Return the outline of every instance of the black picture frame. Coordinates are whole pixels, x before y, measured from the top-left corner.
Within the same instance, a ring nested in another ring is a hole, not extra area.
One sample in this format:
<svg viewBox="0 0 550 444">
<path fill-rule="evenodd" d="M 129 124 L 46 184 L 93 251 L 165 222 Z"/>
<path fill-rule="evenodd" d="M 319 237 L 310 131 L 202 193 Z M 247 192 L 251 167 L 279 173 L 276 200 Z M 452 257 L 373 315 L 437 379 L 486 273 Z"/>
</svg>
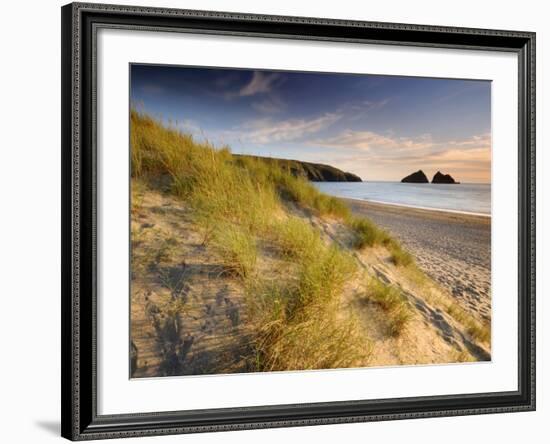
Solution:
<svg viewBox="0 0 550 444">
<path fill-rule="evenodd" d="M 295 17 L 288 17 L 95 4 L 73 3 L 62 7 L 62 80 L 62 331 L 62 436 L 72 440 L 78 440 L 277 427 L 524 411 L 535 410 L 535 33 L 525 32 Z M 95 48 L 96 31 L 101 27 L 154 30 L 347 42 L 513 52 L 517 55 L 519 68 L 519 131 L 518 148 L 519 170 L 518 196 L 519 233 L 518 303 L 519 314 L 518 345 L 518 391 L 456 395 L 215 409 L 101 416 L 97 414 L 96 347 L 96 151 Z"/>
</svg>

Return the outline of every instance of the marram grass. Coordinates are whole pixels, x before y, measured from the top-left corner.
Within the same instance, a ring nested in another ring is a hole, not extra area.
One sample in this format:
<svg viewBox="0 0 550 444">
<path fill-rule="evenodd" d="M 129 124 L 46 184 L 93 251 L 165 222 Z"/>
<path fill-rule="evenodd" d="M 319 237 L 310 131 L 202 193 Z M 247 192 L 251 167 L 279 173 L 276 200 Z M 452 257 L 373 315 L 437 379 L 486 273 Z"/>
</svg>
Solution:
<svg viewBox="0 0 550 444">
<path fill-rule="evenodd" d="M 352 315 L 342 317 L 341 296 L 345 287 L 357 274 L 357 263 L 353 257 L 335 244 L 327 244 L 317 229 L 303 219 L 292 215 L 293 210 L 321 217 L 338 218 L 353 231 L 356 240 L 354 246 L 358 249 L 379 244 L 388 247 L 395 265 L 407 265 L 412 260 L 388 234 L 366 219 L 352 217 L 349 209 L 343 201 L 320 192 L 304 178 L 294 176 L 282 166 L 251 157 L 233 156 L 227 147 L 217 149 L 209 143 L 197 141 L 190 135 L 166 126 L 146 114 L 131 110 L 131 155 L 133 184 L 161 180 L 167 191 L 181 199 L 193 209 L 195 223 L 203 233 L 204 243 L 219 260 L 222 270 L 240 281 L 246 293 L 250 321 L 253 327 L 254 362 L 258 371 L 349 367 L 366 364 L 372 349 L 370 340 Z M 403 301 L 375 282 L 368 295 L 388 312 L 395 334 L 401 332 L 408 318 Z M 258 272 L 259 257 L 262 253 L 260 245 L 270 244 L 276 259 L 288 265 L 289 273 L 280 273 L 277 279 L 269 278 Z"/>
</svg>

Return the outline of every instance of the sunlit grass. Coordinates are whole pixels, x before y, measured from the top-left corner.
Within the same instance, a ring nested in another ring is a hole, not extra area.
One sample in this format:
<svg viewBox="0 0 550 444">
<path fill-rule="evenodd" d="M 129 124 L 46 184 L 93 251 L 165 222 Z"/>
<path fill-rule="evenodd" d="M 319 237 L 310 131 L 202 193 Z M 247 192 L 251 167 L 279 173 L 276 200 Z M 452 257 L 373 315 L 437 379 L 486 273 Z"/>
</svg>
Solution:
<svg viewBox="0 0 550 444">
<path fill-rule="evenodd" d="M 390 334 L 393 336 L 399 336 L 405 329 L 412 316 L 411 309 L 409 304 L 406 299 L 396 287 L 384 283 L 376 278 L 370 278 L 366 284 L 365 296 L 372 302 L 377 304 L 386 314 Z"/>
<path fill-rule="evenodd" d="M 307 222 L 297 217 L 292 216 L 280 222 L 274 224 L 271 231 L 272 240 L 276 247 L 283 256 L 290 259 L 297 258 L 302 258 L 308 255 L 315 254 L 315 250 L 320 245 L 321 241 L 319 232 L 315 229 Z"/>
<path fill-rule="evenodd" d="M 378 244 L 386 245 L 391 241 L 389 234 L 385 231 L 379 228 L 367 218 L 349 217 L 346 220 L 349 227 L 353 230 L 354 234 L 353 247 L 357 249 L 361 249 L 367 247 L 371 247 Z"/>
<path fill-rule="evenodd" d="M 251 278 L 255 268 L 257 259 L 257 247 L 255 237 L 248 232 L 234 225 L 226 224 L 217 227 L 214 233 L 211 245 L 214 251 L 220 259 L 225 271 L 242 279 Z"/>
<path fill-rule="evenodd" d="M 467 333 L 474 339 L 485 343 L 489 343 L 491 339 L 491 333 L 490 324 L 482 324 L 470 315 L 456 303 L 449 303 L 446 307 L 447 313 L 460 323 L 465 326 Z"/>
<path fill-rule="evenodd" d="M 254 330 L 255 363 L 258 370 L 280 370 L 347 367 L 365 363 L 371 351 L 370 341 L 352 316 L 342 317 L 339 307 L 346 284 L 356 276 L 358 265 L 354 258 L 335 244 L 326 242 L 318 230 L 305 220 L 289 214 L 296 210 L 305 214 L 338 219 L 354 233 L 356 249 L 379 244 L 388 248 L 396 265 L 406 265 L 410 263 L 406 252 L 385 232 L 366 219 L 352 217 L 348 206 L 340 199 L 323 194 L 303 177 L 293 175 L 289 168 L 253 157 L 233 156 L 227 147 L 217 148 L 206 142 L 201 142 L 142 113 L 131 111 L 132 176 L 137 183 L 162 180 L 163 188 L 190 206 L 196 224 L 203 233 L 203 242 L 221 263 L 222 272 L 239 280 L 246 292 L 249 317 Z M 393 291 L 374 285 L 367 290 L 368 296 L 386 311 L 390 320 L 392 333 L 396 335 L 402 331 L 408 319 L 406 307 Z M 279 261 L 288 264 L 288 272 L 274 279 L 259 272 L 259 245 L 268 242 Z M 173 245 L 164 244 L 139 258 L 143 261 L 166 260 L 172 253 Z M 139 211 L 140 200 L 136 198 L 134 211 Z"/>
<path fill-rule="evenodd" d="M 399 242 L 393 239 L 391 239 L 387 245 L 387 247 L 390 253 L 390 259 L 393 264 L 397 266 L 401 266 L 406 267 L 414 264 L 414 259 L 412 255 L 408 251 L 404 250 Z"/>
<path fill-rule="evenodd" d="M 416 265 L 407 268 L 403 276 L 410 280 L 416 286 L 421 289 L 423 297 L 432 304 L 442 308 L 447 313 L 460 324 L 465 327 L 467 333 L 474 339 L 484 343 L 489 344 L 491 339 L 491 327 L 490 322 L 481 322 L 461 307 L 457 301 L 448 296 L 444 296 L 444 292 L 440 289 L 434 291 L 439 285 L 428 278 Z"/>
</svg>

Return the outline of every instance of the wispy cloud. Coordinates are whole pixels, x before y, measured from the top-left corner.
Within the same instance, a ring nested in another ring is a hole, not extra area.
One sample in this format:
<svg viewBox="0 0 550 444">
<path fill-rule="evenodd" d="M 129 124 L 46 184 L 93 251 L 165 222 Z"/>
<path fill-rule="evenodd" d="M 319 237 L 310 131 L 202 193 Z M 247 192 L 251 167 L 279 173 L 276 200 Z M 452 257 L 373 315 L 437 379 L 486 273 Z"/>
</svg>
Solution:
<svg viewBox="0 0 550 444">
<path fill-rule="evenodd" d="M 363 105 L 365 106 L 367 110 L 378 109 L 388 104 L 390 100 L 391 99 L 386 98 L 381 100 L 375 101 L 367 100 L 363 101 Z"/>
<path fill-rule="evenodd" d="M 270 96 L 264 100 L 252 103 L 252 108 L 259 112 L 263 114 L 273 114 L 282 112 L 286 107 L 284 101 L 278 96 L 274 94 L 270 94 Z"/>
<path fill-rule="evenodd" d="M 431 136 L 427 135 L 413 138 L 399 137 L 395 137 L 370 131 L 361 131 L 346 129 L 338 134 L 327 138 L 314 140 L 310 143 L 320 146 L 332 148 L 342 148 L 366 151 L 393 150 L 417 150 L 431 147 L 433 143 Z"/>
<path fill-rule="evenodd" d="M 132 65 L 132 105 L 158 116 L 169 116 L 184 131 L 192 133 L 200 140 L 207 139 L 217 146 L 228 145 L 236 151 L 324 162 L 358 174 L 366 179 L 397 180 L 414 170 L 421 168 L 429 175 L 440 169 L 463 181 L 490 176 L 491 87 L 489 82 L 373 75 L 352 75 L 256 70 L 150 66 Z"/>
<path fill-rule="evenodd" d="M 391 101 L 387 97 L 386 99 L 376 100 L 364 100 L 354 105 L 352 108 L 355 111 L 359 111 L 365 113 L 375 110 L 377 110 L 387 105 Z"/>
<path fill-rule="evenodd" d="M 397 137 L 393 135 L 387 135 L 369 131 L 361 131 L 346 129 L 338 134 L 327 138 L 314 140 L 310 143 L 325 147 L 353 149 L 365 151 L 372 151 L 391 150 L 395 154 L 402 155 L 404 151 L 414 152 L 419 155 L 427 154 L 423 150 L 451 148 L 462 149 L 464 153 L 468 153 L 471 149 L 490 149 L 491 138 L 489 133 L 474 136 L 460 140 L 440 141 L 435 141 L 429 133 L 414 137 Z"/>
<path fill-rule="evenodd" d="M 374 111 L 378 110 L 386 106 L 390 101 L 391 100 L 388 98 L 377 100 L 361 100 L 349 102 L 342 104 L 336 111 L 346 115 L 349 121 L 356 121 L 362 119 L 366 117 Z"/>
<path fill-rule="evenodd" d="M 490 133 L 483 133 L 485 134 L 475 135 L 471 137 L 461 140 L 455 140 L 448 143 L 453 146 L 464 148 L 470 148 L 489 147 L 491 143 L 491 137 Z"/>
<path fill-rule="evenodd" d="M 249 97 L 257 95 L 270 93 L 275 87 L 283 82 L 284 78 L 278 73 L 267 73 L 259 71 L 254 71 L 250 80 L 236 91 L 228 91 L 223 95 L 227 99 L 233 99 L 237 97 Z"/>
<path fill-rule="evenodd" d="M 333 137 L 310 141 L 310 145 L 339 150 L 342 154 L 335 153 L 333 159 L 335 166 L 351 169 L 357 171 L 358 165 L 362 166 L 361 171 L 365 177 L 377 179 L 391 179 L 395 180 L 417 169 L 422 169 L 431 174 L 438 170 L 458 175 L 458 180 L 481 181 L 486 181 L 490 179 L 491 157 L 491 137 L 489 133 L 477 135 L 458 140 L 436 141 L 428 134 L 415 137 L 399 137 L 368 131 L 354 131 L 348 129 Z"/>
<path fill-rule="evenodd" d="M 246 85 L 238 92 L 241 97 L 248 96 L 252 96 L 261 93 L 265 93 L 270 92 L 276 81 L 277 81 L 282 77 L 277 73 L 266 73 L 255 71 L 252 78 L 250 82 Z"/>
<path fill-rule="evenodd" d="M 335 113 L 327 113 L 310 119 L 298 119 L 276 120 L 269 118 L 256 119 L 248 122 L 234 129 L 223 132 L 220 136 L 225 140 L 236 140 L 259 144 L 264 144 L 276 142 L 299 140 L 309 135 L 317 133 L 338 121 L 342 116 Z"/>
</svg>

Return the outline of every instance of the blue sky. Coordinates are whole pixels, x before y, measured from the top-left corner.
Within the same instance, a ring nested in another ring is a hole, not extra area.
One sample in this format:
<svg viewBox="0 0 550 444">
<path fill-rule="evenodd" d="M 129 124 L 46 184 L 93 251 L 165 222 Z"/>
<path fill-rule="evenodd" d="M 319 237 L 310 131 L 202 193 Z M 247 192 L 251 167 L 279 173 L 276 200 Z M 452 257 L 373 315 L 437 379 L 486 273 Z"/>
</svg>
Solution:
<svg viewBox="0 0 550 444">
<path fill-rule="evenodd" d="M 486 81 L 304 72 L 141 65 L 131 65 L 131 100 L 133 105 L 201 139 L 207 139 L 217 146 L 229 145 L 233 152 L 325 163 L 359 175 L 365 180 L 385 180 L 396 181 L 416 170 L 423 169 L 430 179 L 438 169 L 463 182 L 490 182 L 491 137 L 490 82 Z"/>
</svg>

